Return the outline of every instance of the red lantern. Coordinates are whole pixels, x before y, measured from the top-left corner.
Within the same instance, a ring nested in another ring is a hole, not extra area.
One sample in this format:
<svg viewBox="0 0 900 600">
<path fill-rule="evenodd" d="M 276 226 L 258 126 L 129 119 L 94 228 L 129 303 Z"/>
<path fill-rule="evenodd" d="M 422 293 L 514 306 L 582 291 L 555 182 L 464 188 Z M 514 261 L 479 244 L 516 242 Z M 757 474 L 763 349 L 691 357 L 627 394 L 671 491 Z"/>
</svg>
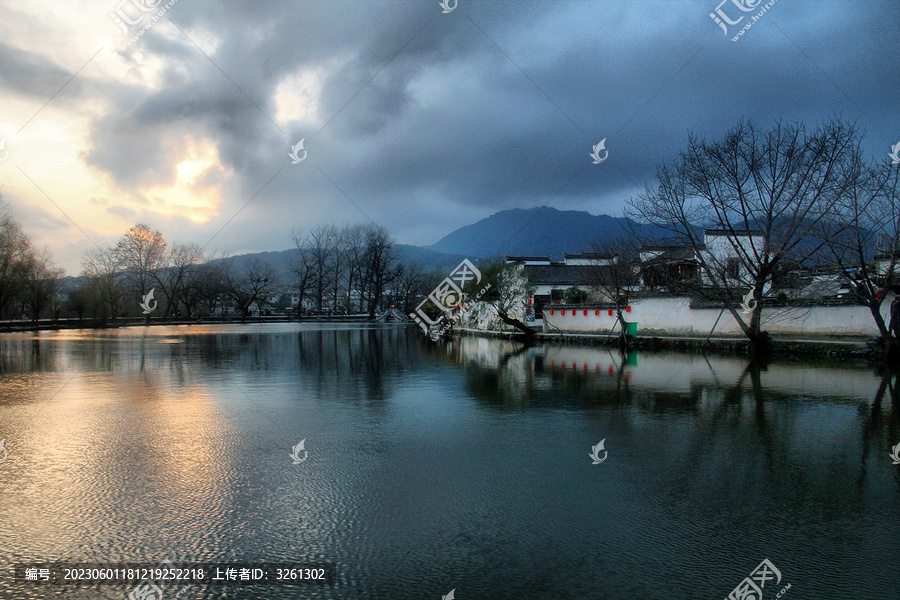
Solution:
<svg viewBox="0 0 900 600">
<path fill-rule="evenodd" d="M 611 316 L 613 315 L 613 311 L 612 309 L 608 309 L 608 315 Z"/>
<path fill-rule="evenodd" d="M 557 300 L 556 303 L 559 304 L 561 303 L 561 300 Z"/>
<path fill-rule="evenodd" d="M 631 311 L 631 306 L 629 305 L 627 306 L 626 307 L 626 312 L 630 313 Z"/>
<path fill-rule="evenodd" d="M 576 314 L 576 310 L 574 309 L 572 309 L 571 314 L 574 316 Z"/>
<path fill-rule="evenodd" d="M 881 299 L 882 293 L 881 291 L 876 291 L 876 299 Z"/>
<path fill-rule="evenodd" d="M 588 312 L 587 309 L 584 309 L 583 312 L 583 316 L 587 316 Z"/>
<path fill-rule="evenodd" d="M 594 316 L 599 316 L 599 311 L 600 313 L 599 309 L 595 309 L 594 314 L 596 315 Z"/>
<path fill-rule="evenodd" d="M 550 314 L 551 316 L 554 315 L 554 309 L 550 309 Z"/>
</svg>

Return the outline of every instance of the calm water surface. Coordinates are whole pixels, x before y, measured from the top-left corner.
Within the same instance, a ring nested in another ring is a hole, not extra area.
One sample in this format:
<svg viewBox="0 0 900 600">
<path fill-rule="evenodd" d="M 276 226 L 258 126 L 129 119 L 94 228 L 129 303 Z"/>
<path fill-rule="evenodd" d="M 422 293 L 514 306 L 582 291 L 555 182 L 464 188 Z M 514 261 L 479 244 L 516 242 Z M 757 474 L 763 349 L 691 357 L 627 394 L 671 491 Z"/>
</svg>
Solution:
<svg viewBox="0 0 900 600">
<path fill-rule="evenodd" d="M 337 564 L 337 583 L 323 587 L 191 587 L 180 598 L 437 600 L 454 588 L 456 600 L 516 599 L 679 600 L 725 598 L 766 557 L 782 572 L 780 585 L 768 581 L 762 598 L 770 600 L 789 583 L 784 599 L 892 600 L 900 597 L 900 471 L 888 454 L 900 440 L 900 393 L 894 381 L 864 368 L 779 364 L 757 371 L 739 359 L 640 353 L 623 358 L 605 349 L 545 346 L 527 349 L 498 340 L 467 339 L 431 346 L 415 327 L 284 324 L 137 328 L 0 335 L 0 439 L 6 439 L 7 459 L 0 463 L 0 598 L 124 598 L 129 587 L 28 587 L 12 581 L 12 564 L 30 561 L 132 562 L 187 561 L 277 562 L 327 561 Z M 289 452 L 304 439 L 309 459 L 294 465 Z M 606 461 L 592 465 L 591 448 L 605 439 Z"/>
</svg>

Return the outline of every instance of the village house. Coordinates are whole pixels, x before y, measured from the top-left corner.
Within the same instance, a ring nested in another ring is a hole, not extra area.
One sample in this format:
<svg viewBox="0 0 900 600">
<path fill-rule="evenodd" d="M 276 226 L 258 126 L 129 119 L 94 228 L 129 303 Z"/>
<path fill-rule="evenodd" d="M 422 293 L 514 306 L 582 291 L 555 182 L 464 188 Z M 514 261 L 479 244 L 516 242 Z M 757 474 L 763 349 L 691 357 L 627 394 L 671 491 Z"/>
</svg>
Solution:
<svg viewBox="0 0 900 600">
<path fill-rule="evenodd" d="M 687 246 L 659 245 L 647 245 L 640 248 L 639 253 L 641 284 L 642 288 L 663 292 L 673 292 L 683 289 L 687 285 L 700 280 L 700 265 L 693 248 Z"/>
<path fill-rule="evenodd" d="M 730 284 L 738 285 L 742 282 L 748 281 L 751 277 L 749 269 L 742 256 L 761 256 L 765 250 L 765 236 L 759 230 L 715 229 L 705 229 L 704 234 L 704 245 L 698 249 L 708 268 L 701 273 L 703 283 L 712 284 L 712 275 L 709 270 L 714 269 L 718 280 Z"/>
<path fill-rule="evenodd" d="M 639 283 L 637 275 L 620 263 L 615 253 L 594 253 L 572 254 L 567 253 L 563 262 L 552 262 L 550 257 L 507 256 L 506 260 L 507 264 L 518 264 L 522 266 L 531 291 L 528 300 L 529 314 L 537 319 L 542 318 L 543 310 L 552 305 L 565 303 L 567 290 L 580 290 L 580 302 L 606 303 L 614 301 L 615 290 L 620 288 L 636 289 Z"/>
<path fill-rule="evenodd" d="M 719 285 L 732 286 L 743 293 L 753 278 L 747 263 L 748 257 L 761 256 L 765 249 L 765 238 L 762 232 L 755 230 L 705 229 L 703 244 L 695 248 L 684 245 L 642 245 L 634 257 L 623 260 L 624 255 L 611 252 L 599 253 L 564 254 L 564 260 L 555 262 L 548 256 L 506 256 L 506 263 L 521 265 L 528 282 L 530 293 L 527 302 L 529 314 L 540 319 L 545 308 L 560 304 L 613 304 L 622 300 L 674 295 L 692 296 L 702 288 L 713 286 L 713 277 L 706 269 L 712 270 Z M 767 295 L 804 303 L 817 300 L 845 300 L 851 292 L 846 275 L 834 266 L 821 266 L 791 269 L 779 274 L 765 288 Z M 885 253 L 875 253 L 875 268 L 883 273 L 889 269 L 890 256 Z M 900 263 L 894 270 L 900 273 Z"/>
</svg>

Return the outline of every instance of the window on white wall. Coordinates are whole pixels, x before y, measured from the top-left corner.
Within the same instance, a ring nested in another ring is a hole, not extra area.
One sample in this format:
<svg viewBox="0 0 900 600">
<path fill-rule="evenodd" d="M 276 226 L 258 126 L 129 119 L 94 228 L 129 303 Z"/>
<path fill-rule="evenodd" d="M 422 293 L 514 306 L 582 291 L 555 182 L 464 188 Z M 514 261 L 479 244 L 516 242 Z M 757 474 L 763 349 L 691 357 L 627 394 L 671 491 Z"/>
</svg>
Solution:
<svg viewBox="0 0 900 600">
<path fill-rule="evenodd" d="M 740 260 L 737 258 L 726 258 L 725 263 L 725 271 L 726 277 L 732 279 L 736 279 L 739 277 L 740 267 Z"/>
</svg>

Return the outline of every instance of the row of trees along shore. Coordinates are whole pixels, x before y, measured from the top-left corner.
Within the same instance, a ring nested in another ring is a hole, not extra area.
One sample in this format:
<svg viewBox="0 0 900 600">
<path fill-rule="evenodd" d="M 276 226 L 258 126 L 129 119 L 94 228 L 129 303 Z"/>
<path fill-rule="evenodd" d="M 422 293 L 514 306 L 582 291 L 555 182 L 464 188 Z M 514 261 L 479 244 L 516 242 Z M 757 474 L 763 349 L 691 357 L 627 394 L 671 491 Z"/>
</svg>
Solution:
<svg viewBox="0 0 900 600">
<path fill-rule="evenodd" d="M 286 265 L 274 265 L 257 258 L 207 256 L 197 244 L 169 243 L 162 233 L 139 223 L 131 228 L 113 246 L 90 251 L 83 257 L 81 276 L 63 288 L 63 271 L 53 266 L 47 249 L 36 250 L 5 204 L 0 201 L 0 320 L 28 315 L 34 322 L 41 318 L 91 318 L 101 323 L 121 317 L 141 315 L 140 302 L 153 290 L 154 318 L 191 318 L 220 314 L 226 309 L 245 319 L 253 307 L 279 302 L 278 308 L 290 310 L 292 295 L 300 314 L 311 301 L 316 312 L 363 313 L 371 317 L 392 304 L 407 312 L 444 276 L 439 273 L 428 273 L 418 264 L 401 264 L 393 241 L 384 228 L 376 225 L 325 225 L 291 235 L 295 246 Z"/>
</svg>

